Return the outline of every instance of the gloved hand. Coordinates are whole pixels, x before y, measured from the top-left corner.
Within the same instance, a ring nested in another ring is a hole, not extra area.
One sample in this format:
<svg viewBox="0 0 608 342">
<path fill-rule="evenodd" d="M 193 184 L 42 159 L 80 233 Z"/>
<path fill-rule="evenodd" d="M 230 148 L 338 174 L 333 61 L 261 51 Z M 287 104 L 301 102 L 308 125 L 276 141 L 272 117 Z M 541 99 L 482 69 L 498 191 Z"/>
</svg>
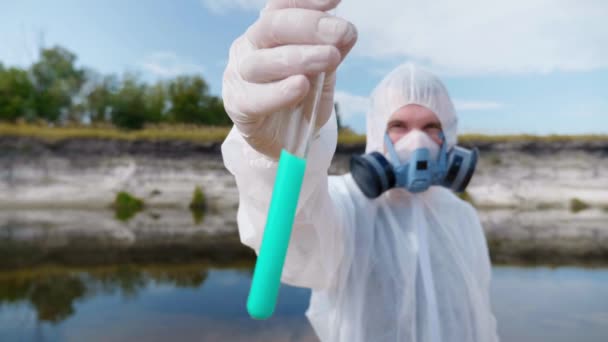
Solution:
<svg viewBox="0 0 608 342">
<path fill-rule="evenodd" d="M 288 129 L 290 117 L 302 102 L 312 96 L 316 77 L 322 72 L 326 72 L 316 124 L 318 128 L 326 123 L 331 115 L 334 101 L 335 71 L 356 42 L 357 34 L 355 27 L 347 21 L 325 13 L 337 6 L 340 0 L 269 0 L 257 21 L 248 28 L 244 34 L 235 40 L 230 49 L 229 61 L 224 73 L 222 94 L 226 111 L 245 140 L 256 150 L 272 158 L 277 158 L 289 134 L 293 134 L 293 129 Z"/>
</svg>

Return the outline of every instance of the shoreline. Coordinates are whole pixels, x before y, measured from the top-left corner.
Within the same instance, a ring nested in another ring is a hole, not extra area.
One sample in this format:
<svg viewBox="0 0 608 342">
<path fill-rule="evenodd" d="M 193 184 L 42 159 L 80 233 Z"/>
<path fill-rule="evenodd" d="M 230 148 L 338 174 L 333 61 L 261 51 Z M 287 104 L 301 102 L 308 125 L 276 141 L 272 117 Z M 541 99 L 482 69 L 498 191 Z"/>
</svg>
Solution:
<svg viewBox="0 0 608 342">
<path fill-rule="evenodd" d="M 116 250 L 118 260 L 135 252 L 136 257 L 167 253 L 182 248 L 191 256 L 209 252 L 196 237 L 215 230 L 230 234 L 236 249 L 240 244 L 236 231 L 236 209 L 238 205 L 238 193 L 234 179 L 224 168 L 218 142 L 197 142 L 178 140 L 160 141 L 80 138 L 65 139 L 51 142 L 29 137 L 0 136 L 0 230 L 3 255 L 10 257 L 9 249 L 21 256 L 44 255 L 58 262 L 78 256 L 72 247 L 86 241 Z M 478 210 L 494 262 L 512 264 L 608 264 L 608 141 L 531 141 L 480 142 L 481 158 L 476 172 L 467 191 L 468 199 Z M 127 191 L 145 202 L 145 210 L 127 223 L 116 221 L 109 207 L 117 193 Z M 200 186 L 213 210 L 205 227 L 194 224 L 188 208 L 195 186 Z M 364 144 L 339 145 L 329 172 L 332 176 L 347 173 L 350 154 L 364 152 Z M 39 242 L 43 243 L 33 250 L 27 249 Z M 45 258 L 32 258 L 28 264 Z M 167 239 L 177 239 L 173 245 Z M 198 242 L 188 246 L 189 240 Z M 140 244 L 147 241 L 157 244 Z"/>
<path fill-rule="evenodd" d="M 255 255 L 251 249 L 241 243 L 236 223 L 236 209 L 206 214 L 201 221 L 197 221 L 186 208 L 148 208 L 126 221 L 117 220 L 111 210 L 43 209 L 0 210 L 0 266 L 5 269 L 30 267 L 46 263 L 62 265 L 101 265 L 122 262 L 189 262 L 197 260 L 227 261 L 233 258 L 255 260 Z M 478 210 L 484 229 L 492 262 L 497 265 L 552 266 L 579 266 L 608 267 L 608 230 L 602 228 L 602 217 L 589 213 L 585 216 L 557 211 L 548 213 L 538 212 L 501 212 Z M 559 222 L 567 220 L 578 219 L 574 227 L 567 223 L 560 226 Z M 537 221 L 544 216 L 551 216 L 555 218 Z"/>
<path fill-rule="evenodd" d="M 0 157 L 18 155 L 38 156 L 42 155 L 73 156 L 79 155 L 96 156 L 113 156 L 122 155 L 176 158 L 209 154 L 220 155 L 222 140 L 198 141 L 183 139 L 120 139 L 89 137 L 71 137 L 54 140 L 48 140 L 38 137 L 15 135 L 0 135 Z M 608 137 L 588 140 L 584 138 L 569 137 L 537 137 L 531 136 L 522 140 L 513 139 L 508 136 L 481 136 L 477 138 L 473 136 L 463 136 L 460 140 L 460 144 L 465 147 L 477 147 L 481 152 L 504 151 L 520 152 L 530 154 L 544 154 L 562 151 L 582 151 L 608 157 Z M 365 153 L 365 142 L 337 143 L 336 154 L 344 155 Z"/>
</svg>

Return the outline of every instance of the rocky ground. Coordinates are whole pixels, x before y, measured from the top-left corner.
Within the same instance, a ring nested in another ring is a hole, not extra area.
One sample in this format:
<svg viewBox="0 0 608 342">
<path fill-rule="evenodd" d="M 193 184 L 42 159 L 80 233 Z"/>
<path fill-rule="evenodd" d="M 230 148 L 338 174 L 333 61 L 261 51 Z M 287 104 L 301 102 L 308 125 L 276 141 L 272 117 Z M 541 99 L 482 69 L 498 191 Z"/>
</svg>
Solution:
<svg viewBox="0 0 608 342">
<path fill-rule="evenodd" d="M 231 247 L 239 248 L 235 221 L 238 193 L 233 179 L 223 166 L 218 144 L 198 144 L 186 142 L 109 141 L 90 139 L 68 140 L 54 144 L 25 138 L 0 137 L 0 235 L 5 251 L 45 250 L 41 257 L 80 247 L 125 250 L 153 250 L 169 246 L 199 254 L 202 247 L 211 248 L 209 241 L 227 241 Z M 537 142 L 493 143 L 473 143 L 480 148 L 481 159 L 468 191 L 469 200 L 477 207 L 487 235 L 493 259 L 497 262 L 570 263 L 603 263 L 608 261 L 608 142 L 585 142 L 541 143 Z M 118 191 L 126 191 L 145 200 L 145 210 L 128 221 L 116 220 L 109 207 Z M 195 220 L 188 209 L 195 186 L 200 186 L 205 192 L 210 208 L 203 220 Z M 333 174 L 347 173 L 350 154 L 363 152 L 363 146 L 340 146 L 329 171 Z"/>
</svg>

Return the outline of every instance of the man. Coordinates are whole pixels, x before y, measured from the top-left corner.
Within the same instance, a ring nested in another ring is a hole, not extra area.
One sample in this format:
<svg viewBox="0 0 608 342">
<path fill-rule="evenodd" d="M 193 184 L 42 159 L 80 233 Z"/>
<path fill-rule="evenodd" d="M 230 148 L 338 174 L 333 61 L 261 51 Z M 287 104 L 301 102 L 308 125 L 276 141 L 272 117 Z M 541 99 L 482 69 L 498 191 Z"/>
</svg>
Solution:
<svg viewBox="0 0 608 342">
<path fill-rule="evenodd" d="M 235 125 L 222 146 L 224 164 L 235 177 L 239 192 L 238 224 L 241 241 L 259 252 L 281 147 L 293 152 L 302 150 L 308 121 L 301 104 L 310 94 L 315 75 L 326 71 L 321 98 L 317 132 L 308 156 L 308 163 L 282 279 L 286 284 L 312 288 L 311 302 L 306 314 L 321 341 L 367 342 L 396 341 L 464 341 L 487 342 L 497 341 L 495 320 L 490 308 L 489 293 L 491 270 L 485 238 L 475 210 L 444 187 L 434 186 L 421 193 L 412 193 L 403 188 L 395 188 L 374 199 L 365 197 L 350 175 L 328 177 L 328 169 L 336 147 L 337 137 L 336 120 L 332 112 L 336 69 L 356 42 L 357 34 L 353 24 L 324 12 L 336 7 L 340 0 L 270 0 L 257 21 L 231 47 L 229 62 L 224 75 L 223 96 L 226 109 Z M 373 92 L 367 119 L 367 152 L 377 151 L 387 155 L 384 137 L 387 133 L 401 161 L 407 160 L 414 150 L 424 146 L 435 156 L 444 142 L 449 150 L 457 143 L 457 118 L 451 101 L 443 84 L 429 72 L 406 63 L 388 74 Z"/>
</svg>

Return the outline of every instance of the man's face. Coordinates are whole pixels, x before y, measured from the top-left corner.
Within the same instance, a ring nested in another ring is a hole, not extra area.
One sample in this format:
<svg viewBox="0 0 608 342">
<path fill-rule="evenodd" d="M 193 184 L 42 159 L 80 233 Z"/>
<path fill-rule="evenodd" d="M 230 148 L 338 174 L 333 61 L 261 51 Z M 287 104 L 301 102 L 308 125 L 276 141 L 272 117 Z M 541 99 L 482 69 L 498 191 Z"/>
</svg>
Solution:
<svg viewBox="0 0 608 342">
<path fill-rule="evenodd" d="M 390 116 L 387 126 L 387 131 L 391 140 L 394 144 L 405 135 L 413 130 L 417 129 L 425 133 L 439 145 L 441 145 L 442 141 L 439 135 L 442 129 L 441 124 L 435 113 L 425 107 L 414 104 L 412 104 L 402 107 Z"/>
</svg>

